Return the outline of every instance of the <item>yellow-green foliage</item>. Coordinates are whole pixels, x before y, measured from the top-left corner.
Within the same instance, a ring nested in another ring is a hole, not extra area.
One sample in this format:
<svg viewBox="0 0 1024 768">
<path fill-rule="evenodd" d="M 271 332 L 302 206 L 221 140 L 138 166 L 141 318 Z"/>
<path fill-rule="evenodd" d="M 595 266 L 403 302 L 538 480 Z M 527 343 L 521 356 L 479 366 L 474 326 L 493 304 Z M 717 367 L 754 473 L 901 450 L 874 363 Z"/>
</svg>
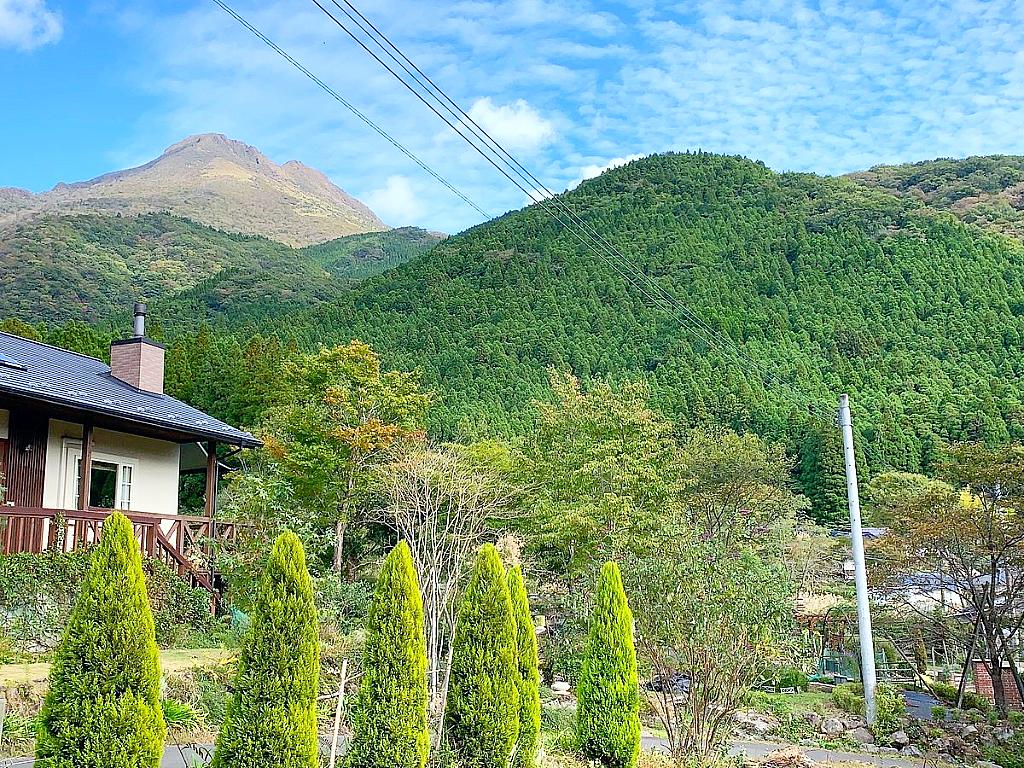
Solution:
<svg viewBox="0 0 1024 768">
<path fill-rule="evenodd" d="M 445 717 L 446 735 L 461 764 L 470 768 L 506 768 L 514 751 L 519 728 L 519 673 L 516 657 L 516 629 L 506 574 L 494 545 L 487 544 L 481 548 L 459 610 L 453 640 L 453 652 Z"/>
<path fill-rule="evenodd" d="M 519 730 L 513 762 L 514 768 L 534 768 L 536 763 L 540 725 L 540 711 L 538 655 L 536 634 L 521 567 L 510 569 L 508 576 L 509 587 L 517 635 L 517 653 L 519 673 Z"/>
<path fill-rule="evenodd" d="M 603 566 L 598 582 L 585 655 L 578 688 L 577 735 L 580 749 L 588 759 L 596 760 L 609 768 L 633 768 L 637 763 L 640 745 L 639 694 L 637 663 L 633 635 L 633 617 L 626 598 L 618 566 L 612 561 Z"/>
<path fill-rule="evenodd" d="M 382 567 L 368 619 L 361 686 L 353 717 L 354 737 L 346 759 L 349 768 L 423 768 L 427 761 L 429 746 L 427 711 L 426 647 L 422 601 L 409 547 L 403 540 L 392 550 Z"/>
<path fill-rule="evenodd" d="M 240 655 L 234 689 L 217 741 L 212 768 L 319 768 L 316 709 L 320 655 L 317 620 L 312 586 L 301 543 L 294 534 L 285 531 L 275 542 L 254 600 L 251 626 Z"/>
<path fill-rule="evenodd" d="M 166 729 L 160 704 L 160 668 L 152 615 L 147 597 L 140 553 L 130 520 L 116 512 L 103 522 L 101 542 L 92 555 L 88 572 L 54 658 L 49 688 L 39 719 L 35 764 L 43 768 L 154 768 L 160 763 Z"/>
</svg>

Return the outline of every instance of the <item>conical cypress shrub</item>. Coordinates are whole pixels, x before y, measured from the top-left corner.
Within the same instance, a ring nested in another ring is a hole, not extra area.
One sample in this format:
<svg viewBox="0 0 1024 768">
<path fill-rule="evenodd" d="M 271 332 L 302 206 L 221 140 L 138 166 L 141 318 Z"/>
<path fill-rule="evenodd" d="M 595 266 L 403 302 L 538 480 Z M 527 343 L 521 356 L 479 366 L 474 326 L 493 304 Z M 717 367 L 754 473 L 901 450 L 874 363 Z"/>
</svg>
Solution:
<svg viewBox="0 0 1024 768">
<path fill-rule="evenodd" d="M 624 591 L 618 566 L 611 561 L 603 566 L 597 586 L 594 609 L 590 619 L 588 640 L 578 687 L 577 734 L 580 749 L 588 759 L 597 760 L 609 768 L 633 768 L 637 762 L 640 744 L 638 672 L 633 636 L 633 619 Z"/>
<path fill-rule="evenodd" d="M 517 634 L 517 657 L 519 673 L 519 730 L 513 762 L 514 768 L 534 768 L 536 762 L 540 724 L 540 707 L 537 639 L 522 570 L 517 567 L 510 570 L 508 577 L 510 593 Z"/>
<path fill-rule="evenodd" d="M 52 663 L 49 688 L 39 717 L 35 764 L 41 768 L 152 768 L 160 764 L 166 730 L 160 703 L 160 669 L 152 616 L 146 592 L 140 551 L 130 520 L 116 512 L 103 522 L 101 541 L 92 554 L 88 572 Z"/>
<path fill-rule="evenodd" d="M 514 749 L 519 727 L 519 674 L 516 659 L 516 631 L 506 574 L 495 548 L 488 543 L 482 547 L 476 559 L 470 581 L 461 603 L 455 627 L 449 688 L 445 713 L 445 730 L 451 746 L 462 763 L 469 768 L 506 768 Z"/>
<path fill-rule="evenodd" d="M 319 640 L 312 585 L 300 540 L 292 532 L 284 532 L 275 542 L 254 598 L 250 629 L 240 654 L 233 695 L 227 706 L 224 723 L 218 735 L 212 768 L 319 768 L 316 701 L 319 673 Z"/>
<path fill-rule="evenodd" d="M 403 540 L 394 548 L 385 561 L 378 580 L 368 620 L 361 685 L 353 716 L 354 737 L 346 759 L 350 768 L 423 768 L 427 761 L 429 746 L 427 711 L 428 702 L 423 605 L 410 550 Z"/>
</svg>

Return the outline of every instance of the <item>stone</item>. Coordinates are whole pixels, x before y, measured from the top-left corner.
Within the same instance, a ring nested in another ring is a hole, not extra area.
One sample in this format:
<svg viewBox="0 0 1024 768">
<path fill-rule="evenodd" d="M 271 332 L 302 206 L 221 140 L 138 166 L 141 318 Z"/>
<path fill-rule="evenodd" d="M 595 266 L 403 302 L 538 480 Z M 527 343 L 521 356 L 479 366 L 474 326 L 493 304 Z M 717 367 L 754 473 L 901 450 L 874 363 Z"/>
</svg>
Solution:
<svg viewBox="0 0 1024 768">
<path fill-rule="evenodd" d="M 863 718 L 856 716 L 849 716 L 844 718 L 844 723 L 847 730 L 851 730 L 866 727 L 866 722 Z"/>
<path fill-rule="evenodd" d="M 570 686 L 567 682 L 561 681 L 556 681 L 551 684 L 551 691 L 555 694 L 561 696 L 569 695 Z"/>
<path fill-rule="evenodd" d="M 976 768 L 1001 768 L 995 763 L 990 761 L 984 760 L 979 760 L 976 764 Z"/>
<path fill-rule="evenodd" d="M 910 742 L 908 734 L 903 730 L 898 730 L 890 736 L 890 743 L 897 748 L 902 748 L 907 746 Z"/>
<path fill-rule="evenodd" d="M 968 724 L 961 731 L 961 736 L 966 739 L 970 738 L 974 736 L 978 733 L 978 729 L 976 726 Z"/>
<path fill-rule="evenodd" d="M 916 746 L 912 745 L 908 745 L 900 750 L 900 754 L 905 756 L 912 757 L 923 757 L 923 752 Z"/>
<path fill-rule="evenodd" d="M 843 721 L 836 717 L 830 717 L 823 720 L 820 727 L 821 732 L 829 736 L 835 736 L 845 732 L 845 727 Z"/>
<path fill-rule="evenodd" d="M 857 727 L 847 732 L 847 736 L 861 744 L 866 745 L 872 745 L 874 742 L 874 737 L 870 731 L 865 727 Z"/>
<path fill-rule="evenodd" d="M 808 712 L 804 714 L 805 721 L 815 730 L 819 730 L 823 721 L 823 719 L 821 715 L 815 712 Z"/>
</svg>

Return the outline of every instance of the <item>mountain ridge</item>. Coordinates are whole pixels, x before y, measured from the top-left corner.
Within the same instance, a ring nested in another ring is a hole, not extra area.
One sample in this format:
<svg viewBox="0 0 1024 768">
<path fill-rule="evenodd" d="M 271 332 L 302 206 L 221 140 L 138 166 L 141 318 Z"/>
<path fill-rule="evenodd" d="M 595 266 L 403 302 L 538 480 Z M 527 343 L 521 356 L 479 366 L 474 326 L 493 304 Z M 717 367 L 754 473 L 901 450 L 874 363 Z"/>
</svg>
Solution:
<svg viewBox="0 0 1024 768">
<path fill-rule="evenodd" d="M 68 183 L 60 182 L 47 192 L 36 194 L 13 187 L 0 188 L 0 228 L 5 228 L 38 214 L 69 215 L 88 213 L 135 215 L 150 213 L 167 213 L 227 232 L 260 235 L 296 248 L 358 233 L 382 231 L 388 228 L 367 206 L 332 183 L 325 174 L 294 159 L 278 165 L 254 147 L 219 134 L 198 134 L 174 143 L 155 159 L 136 167 L 108 172 L 89 180 Z"/>
</svg>

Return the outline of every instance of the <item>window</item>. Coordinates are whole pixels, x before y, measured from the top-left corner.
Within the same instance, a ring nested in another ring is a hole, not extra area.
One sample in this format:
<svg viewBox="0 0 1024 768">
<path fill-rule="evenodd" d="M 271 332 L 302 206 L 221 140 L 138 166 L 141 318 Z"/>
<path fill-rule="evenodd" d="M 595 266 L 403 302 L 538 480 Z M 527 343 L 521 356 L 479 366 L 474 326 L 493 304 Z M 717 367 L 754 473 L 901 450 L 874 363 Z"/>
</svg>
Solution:
<svg viewBox="0 0 1024 768">
<path fill-rule="evenodd" d="M 129 510 L 131 505 L 133 466 L 107 461 L 93 460 L 91 469 L 89 501 L 88 506 L 92 508 Z M 74 482 L 75 490 L 74 497 L 75 507 L 78 507 L 80 496 L 81 457 L 76 455 L 75 462 Z"/>
</svg>

